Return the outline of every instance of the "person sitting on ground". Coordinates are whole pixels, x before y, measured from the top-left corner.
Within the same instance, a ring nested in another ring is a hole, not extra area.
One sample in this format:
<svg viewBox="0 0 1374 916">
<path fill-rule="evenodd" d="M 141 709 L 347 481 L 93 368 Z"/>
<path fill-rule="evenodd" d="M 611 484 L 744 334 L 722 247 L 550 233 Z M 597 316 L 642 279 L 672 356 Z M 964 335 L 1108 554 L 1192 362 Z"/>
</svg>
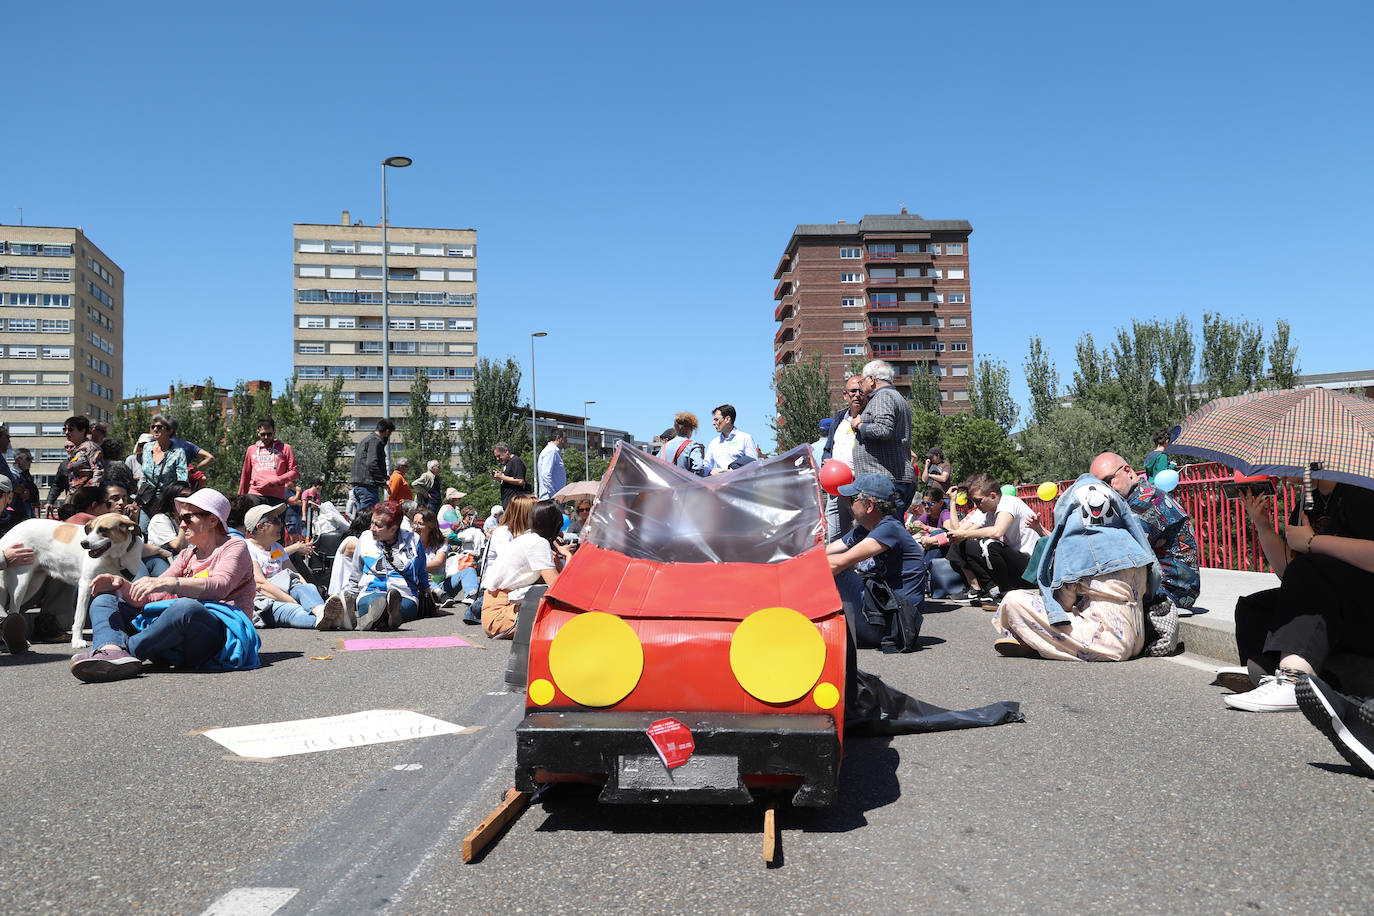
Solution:
<svg viewBox="0 0 1374 916">
<path fill-rule="evenodd" d="M 76 511 L 66 519 L 70 523 L 83 525 L 100 515 L 113 511 L 106 495 L 105 487 L 101 485 L 81 487 L 73 492 L 70 505 Z"/>
<path fill-rule="evenodd" d="M 0 621 L 0 636 L 11 655 L 17 655 L 28 650 L 28 626 L 21 608 L 10 607 Z M 36 559 L 35 550 L 21 543 L 15 543 L 0 551 L 0 571 L 32 565 Z M 13 483 L 7 475 L 0 474 L 0 513 L 8 508 L 13 496 Z"/>
<path fill-rule="evenodd" d="M 254 606 L 261 626 L 325 630 L 351 630 L 357 621 L 346 618 L 346 609 L 341 602 L 332 607 L 333 615 L 326 613 L 325 602 L 315 587 L 307 582 L 292 562 L 281 542 L 285 505 L 264 503 L 248 510 L 244 523 L 248 532 L 247 545 L 254 564 L 256 594 Z"/>
<path fill-rule="evenodd" d="M 916 536 L 923 536 L 927 539 L 931 540 L 931 544 L 922 544 L 927 549 L 935 545 L 933 539 L 929 538 L 929 533 L 933 531 L 945 531 L 950 522 L 951 513 L 944 496 L 944 491 L 937 485 L 925 490 L 919 507 L 914 508 L 907 521 L 907 528 Z"/>
<path fill-rule="evenodd" d="M 483 530 L 486 535 L 490 536 L 493 530 L 501 524 L 501 520 L 505 510 L 503 506 L 498 503 L 492 506 L 488 516 L 483 523 Z"/>
<path fill-rule="evenodd" d="M 1332 652 L 1344 651 L 1374 656 L 1374 490 L 1328 480 L 1312 481 L 1312 508 L 1295 507 L 1283 534 L 1275 531 L 1267 497 L 1250 490 L 1241 500 L 1265 556 L 1280 581 L 1279 587 L 1240 597 L 1235 606 L 1235 636 L 1239 658 L 1261 676 L 1255 689 L 1223 698 L 1229 707 L 1254 712 L 1278 712 L 1298 709 L 1295 688 L 1303 675 L 1320 674 Z"/>
<path fill-rule="evenodd" d="M 143 660 L 189 669 L 242 670 L 257 668 L 260 642 L 252 624 L 254 589 L 253 565 L 245 542 L 227 536 L 225 524 L 230 504 L 217 490 L 205 488 L 178 502 L 178 521 L 190 546 L 177 555 L 166 575 L 130 581 L 105 573 L 93 580 L 90 607 L 94 649 L 74 655 L 70 669 L 77 678 L 88 683 L 118 680 L 139 675 Z M 152 606 L 171 598 L 165 607 Z"/>
<path fill-rule="evenodd" d="M 593 501 L 587 497 L 581 497 L 576 503 L 568 525 L 565 531 L 565 535 L 576 535 L 579 542 L 586 527 L 589 519 Z"/>
<path fill-rule="evenodd" d="M 501 523 L 494 528 L 489 535 L 481 573 L 481 582 L 482 590 L 465 615 L 465 623 L 475 624 L 481 622 L 481 615 L 486 592 L 489 587 L 488 581 L 489 573 L 493 569 L 501 551 L 512 542 L 514 538 L 528 530 L 529 512 L 535 501 L 531 494 L 522 494 L 513 498 L 509 506 L 501 517 Z"/>
<path fill-rule="evenodd" d="M 434 594 L 436 604 L 445 604 L 450 597 L 473 599 L 479 586 L 471 555 L 458 555 L 452 551 L 450 543 L 441 530 L 439 521 L 434 512 L 426 507 L 418 507 L 412 511 L 412 530 L 419 538 L 426 551 L 426 566 L 431 590 Z M 451 577 L 446 570 L 452 560 L 454 567 L 454 573 Z"/>
<path fill-rule="evenodd" d="M 673 422 L 672 435 L 663 442 L 658 454 L 659 458 L 698 476 L 706 476 L 705 445 L 692 438 L 698 427 L 698 417 L 693 413 L 684 410 L 676 415 Z"/>
<path fill-rule="evenodd" d="M 359 539 L 363 533 L 369 530 L 371 523 L 371 509 L 357 515 L 352 519 L 344 536 L 338 545 L 332 564 L 327 592 L 329 596 L 341 595 L 353 557 Z"/>
<path fill-rule="evenodd" d="M 1158 567 L 1144 529 L 1119 494 L 1091 474 L 1084 474 L 1057 500 L 1055 511 L 1055 524 L 1041 557 L 1037 577 L 1038 590 L 1010 590 L 999 604 L 992 625 L 998 636 L 993 647 L 1002 655 L 1017 657 L 1038 657 L 1055 660 L 1123 661 L 1139 654 L 1145 642 L 1144 598 L 1157 588 Z"/>
<path fill-rule="evenodd" d="M 965 483 L 970 503 L 982 511 L 985 518 L 984 524 L 959 526 L 947 532 L 951 545 L 947 556 L 955 568 L 973 575 L 983 587 L 966 595 L 967 599 L 981 602 L 986 609 L 993 609 L 1004 593 L 1022 586 L 1022 576 L 1039 535 L 1026 523 L 1035 513 L 1018 497 L 1001 493 L 997 480 L 988 473 L 976 473 Z"/>
<path fill-rule="evenodd" d="M 898 503 L 905 497 L 887 474 L 870 473 L 838 488 L 841 497 L 847 500 L 856 525 L 839 540 L 827 545 L 826 554 L 844 604 L 849 626 L 859 648 L 879 648 L 886 653 L 915 651 L 918 647 L 928 569 L 924 552 L 897 519 Z"/>
<path fill-rule="evenodd" d="M 1198 543 L 1189 515 L 1169 494 L 1142 480 L 1120 454 L 1102 453 L 1095 458 L 1091 466 L 1090 473 L 1110 486 L 1123 497 L 1144 528 L 1160 565 L 1161 575 L 1161 597 L 1166 597 L 1177 609 L 1180 616 L 1189 616 L 1200 592 L 1200 561 Z M 1146 606 L 1157 603 L 1153 597 Z"/>
<path fill-rule="evenodd" d="M 482 527 L 477 522 L 476 509 L 470 505 L 461 508 L 461 519 L 457 537 L 461 549 L 471 554 L 475 557 L 481 557 L 486 549 L 487 539 Z"/>
<path fill-rule="evenodd" d="M 1156 476 L 1160 471 L 1174 467 L 1174 463 L 1169 458 L 1166 451 L 1171 441 L 1168 429 L 1159 429 L 1153 435 L 1153 441 L 1157 447 L 1147 455 L 1144 464 L 1144 470 L 1149 483 L 1153 484 Z"/>
<path fill-rule="evenodd" d="M 176 518 L 180 512 L 176 503 L 190 495 L 187 486 L 180 482 L 172 482 L 163 491 L 156 506 L 149 509 L 152 514 L 149 520 L 146 543 L 154 549 L 152 556 L 145 550 L 144 570 L 146 575 L 156 577 L 165 573 L 170 566 L 172 559 L 188 545 Z M 226 532 L 228 529 L 228 516 L 226 516 Z"/>
<path fill-rule="evenodd" d="M 482 627 L 490 638 L 512 638 L 515 629 L 519 604 L 530 587 L 541 581 L 553 585 L 563 565 L 571 556 L 567 548 L 557 543 L 564 516 L 553 500 L 539 500 L 528 511 L 529 529 L 521 532 L 502 548 L 500 556 L 490 567 L 484 581 L 486 593 L 481 614 Z M 516 513 L 516 503 L 513 499 L 507 511 L 508 518 Z"/>
<path fill-rule="evenodd" d="M 370 528 L 359 538 L 342 592 L 346 615 L 348 601 L 352 601 L 360 630 L 399 629 L 402 623 L 415 620 L 419 612 L 417 587 L 428 587 L 425 549 L 413 532 L 402 530 L 402 506 L 393 499 L 373 507 Z"/>
</svg>

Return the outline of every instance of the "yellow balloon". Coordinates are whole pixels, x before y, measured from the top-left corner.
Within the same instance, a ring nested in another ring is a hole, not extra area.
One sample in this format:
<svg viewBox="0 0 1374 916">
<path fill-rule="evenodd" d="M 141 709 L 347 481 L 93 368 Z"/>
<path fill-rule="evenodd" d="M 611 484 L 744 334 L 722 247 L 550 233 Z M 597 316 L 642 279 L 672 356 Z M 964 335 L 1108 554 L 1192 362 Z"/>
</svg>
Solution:
<svg viewBox="0 0 1374 916">
<path fill-rule="evenodd" d="M 1057 484 L 1053 482 L 1045 482 L 1039 485 L 1037 492 L 1038 497 L 1043 501 L 1049 502 L 1055 499 L 1059 492 Z"/>
<path fill-rule="evenodd" d="M 966 492 L 962 490 L 960 490 L 957 495 L 955 500 L 957 505 L 963 506 L 968 504 L 968 498 Z"/>
</svg>

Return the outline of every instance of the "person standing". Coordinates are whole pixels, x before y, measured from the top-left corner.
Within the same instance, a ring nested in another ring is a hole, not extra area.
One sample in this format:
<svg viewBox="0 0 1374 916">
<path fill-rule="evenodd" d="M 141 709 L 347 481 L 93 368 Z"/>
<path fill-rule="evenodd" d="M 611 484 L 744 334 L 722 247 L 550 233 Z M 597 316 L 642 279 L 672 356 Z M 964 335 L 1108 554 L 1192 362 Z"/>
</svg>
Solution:
<svg viewBox="0 0 1374 916">
<path fill-rule="evenodd" d="M 873 473 L 885 474 L 893 480 L 898 490 L 897 509 L 900 517 L 909 507 L 915 495 L 915 475 L 910 460 L 911 417 L 909 404 L 892 383 L 894 376 L 893 368 L 883 360 L 871 360 L 862 369 L 863 386 L 868 399 L 860 416 L 849 418 L 849 424 L 855 435 L 853 470 L 856 476 Z"/>
<path fill-rule="evenodd" d="M 353 495 L 356 501 L 359 513 L 365 513 L 378 503 L 380 488 L 386 484 L 388 478 L 386 456 L 386 447 L 396 426 L 391 420 L 384 418 L 378 420 L 373 432 L 360 441 L 356 449 L 353 469 L 350 480 Z"/>
<path fill-rule="evenodd" d="M 566 430 L 558 428 L 540 454 L 537 462 L 538 484 L 543 498 L 553 498 L 567 483 L 565 466 L 560 452 L 567 444 Z"/>
<path fill-rule="evenodd" d="M 1173 463 L 1169 458 L 1166 451 L 1171 441 L 1169 431 L 1165 429 L 1159 429 L 1154 433 L 1152 438 L 1156 446 L 1147 456 L 1144 462 L 1144 470 L 1149 483 L 1153 484 L 1156 476 L 1161 471 L 1174 467 Z"/>
<path fill-rule="evenodd" d="M 409 469 L 409 459 L 403 456 L 398 459 L 394 469 L 387 482 L 387 486 L 390 500 L 398 502 L 410 501 L 414 499 L 414 494 L 405 476 Z"/>
<path fill-rule="evenodd" d="M 683 410 L 675 416 L 671 437 L 665 434 L 658 456 L 662 460 L 675 465 L 697 476 L 705 476 L 705 446 L 692 438 L 698 426 L 698 420 L 695 414 Z"/>
<path fill-rule="evenodd" d="M 850 419 L 860 417 L 867 402 L 862 375 L 857 375 L 846 379 L 842 395 L 845 405 L 834 416 L 822 455 L 822 462 L 833 459 L 838 460 L 853 468 L 853 456 L 856 437 Z M 832 542 L 845 535 L 854 524 L 848 502 L 837 495 L 828 497 L 826 512 L 827 540 Z"/>
<path fill-rule="evenodd" d="M 713 426 L 719 434 L 708 443 L 706 451 L 706 468 L 709 475 L 721 474 L 758 459 L 761 453 L 751 435 L 735 428 L 736 410 L 731 404 L 723 404 L 713 410 Z"/>
<path fill-rule="evenodd" d="M 62 430 L 68 439 L 64 447 L 68 455 L 60 467 L 49 497 L 49 503 L 55 503 L 65 488 L 66 494 L 65 502 L 71 503 L 80 488 L 90 486 L 99 486 L 103 485 L 105 465 L 103 455 L 98 445 L 89 438 L 90 422 L 87 417 L 78 415 L 67 418 Z M 57 481 L 65 481 L 64 486 Z"/>
<path fill-rule="evenodd" d="M 499 482 L 499 493 L 502 509 L 508 506 L 511 499 L 518 495 L 531 492 L 531 488 L 527 480 L 527 469 L 522 459 L 512 453 L 508 444 L 504 442 L 497 442 L 493 447 L 493 455 L 500 464 L 500 469 L 492 472 L 492 479 Z"/>
<path fill-rule="evenodd" d="M 443 493 L 440 468 L 440 461 L 431 459 L 427 464 L 425 472 L 417 476 L 411 483 L 417 503 L 429 508 L 437 514 L 442 503 L 441 497 Z"/>
<path fill-rule="evenodd" d="M 274 506 L 286 504 L 288 486 L 294 485 L 299 478 L 299 473 L 291 447 L 276 437 L 274 420 L 270 417 L 263 417 L 257 424 L 258 441 L 249 446 L 246 452 L 238 489 L 238 495 L 250 494 L 261 497 L 265 504 Z"/>
</svg>

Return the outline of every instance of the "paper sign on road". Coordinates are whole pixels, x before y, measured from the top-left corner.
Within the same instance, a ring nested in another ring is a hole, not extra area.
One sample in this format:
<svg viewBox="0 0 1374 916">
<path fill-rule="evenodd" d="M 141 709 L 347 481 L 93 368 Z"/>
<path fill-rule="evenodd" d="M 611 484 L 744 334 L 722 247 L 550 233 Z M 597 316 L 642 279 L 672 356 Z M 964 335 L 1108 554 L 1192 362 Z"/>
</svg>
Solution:
<svg viewBox="0 0 1374 916">
<path fill-rule="evenodd" d="M 243 757 L 270 758 L 465 732 L 465 727 L 406 710 L 379 709 L 337 716 L 211 729 L 203 733 L 233 753 Z"/>
</svg>

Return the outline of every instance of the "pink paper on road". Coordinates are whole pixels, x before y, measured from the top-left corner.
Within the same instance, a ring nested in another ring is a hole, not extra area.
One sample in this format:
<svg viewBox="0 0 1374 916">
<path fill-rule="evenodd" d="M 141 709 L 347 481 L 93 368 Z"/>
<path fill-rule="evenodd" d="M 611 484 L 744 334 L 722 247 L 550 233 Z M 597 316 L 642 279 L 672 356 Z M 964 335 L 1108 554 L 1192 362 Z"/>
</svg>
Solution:
<svg viewBox="0 0 1374 916">
<path fill-rule="evenodd" d="M 411 637 L 360 639 L 346 639 L 343 644 L 346 651 L 355 651 L 393 649 L 417 649 L 459 647 L 471 647 L 471 643 L 456 636 L 440 636 L 438 637 Z"/>
</svg>

